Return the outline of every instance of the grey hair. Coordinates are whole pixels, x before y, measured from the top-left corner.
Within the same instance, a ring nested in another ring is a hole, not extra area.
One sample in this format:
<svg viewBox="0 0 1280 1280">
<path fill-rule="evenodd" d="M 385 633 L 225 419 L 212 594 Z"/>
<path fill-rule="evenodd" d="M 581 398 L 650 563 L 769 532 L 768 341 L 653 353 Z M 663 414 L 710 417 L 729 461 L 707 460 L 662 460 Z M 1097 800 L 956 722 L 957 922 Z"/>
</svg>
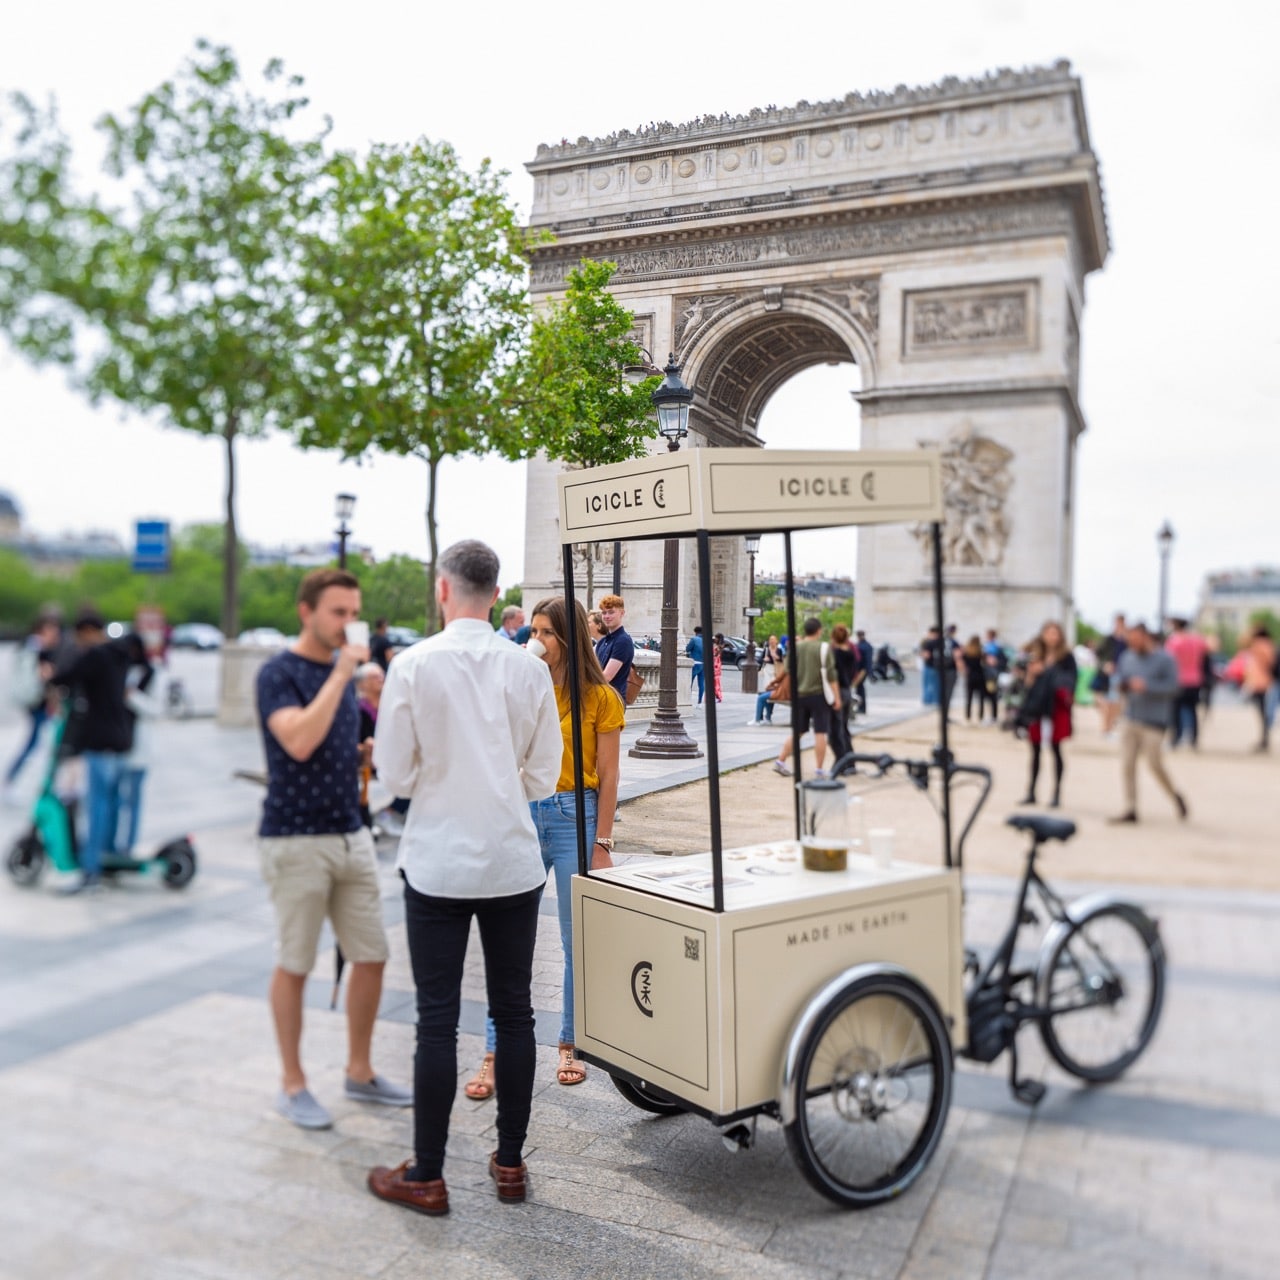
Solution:
<svg viewBox="0 0 1280 1280">
<path fill-rule="evenodd" d="M 498 556 L 489 546 L 478 540 L 463 540 L 452 545 L 441 554 L 437 566 L 437 572 L 446 576 L 462 594 L 479 599 L 490 597 L 497 588 L 499 564 Z"/>
<path fill-rule="evenodd" d="M 371 661 L 363 664 L 357 668 L 354 678 L 357 684 L 361 683 L 367 678 L 373 675 L 385 675 L 383 668 L 376 662 Z"/>
<path fill-rule="evenodd" d="M 512 604 L 505 607 L 502 612 L 501 620 L 505 623 L 524 611 L 521 606 Z"/>
</svg>

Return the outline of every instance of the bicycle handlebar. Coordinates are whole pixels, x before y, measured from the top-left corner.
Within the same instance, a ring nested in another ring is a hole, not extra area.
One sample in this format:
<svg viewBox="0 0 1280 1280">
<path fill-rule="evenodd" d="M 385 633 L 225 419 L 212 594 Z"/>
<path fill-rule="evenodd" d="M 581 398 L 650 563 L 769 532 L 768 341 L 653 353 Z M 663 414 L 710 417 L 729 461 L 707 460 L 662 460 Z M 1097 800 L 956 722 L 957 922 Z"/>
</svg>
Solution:
<svg viewBox="0 0 1280 1280">
<path fill-rule="evenodd" d="M 949 785 L 950 779 L 958 774 L 969 774 L 982 780 L 982 789 L 959 835 L 956 847 L 955 865 L 962 870 L 965 843 L 979 814 L 988 798 L 993 785 L 992 772 L 984 766 L 959 764 L 940 748 L 935 748 L 933 756 L 927 760 L 893 756 L 888 753 L 875 754 L 851 752 L 841 757 L 832 768 L 830 777 L 837 778 L 841 773 L 856 771 L 856 766 L 864 764 L 875 768 L 874 778 L 887 777 L 895 767 L 901 767 L 917 790 L 927 791 L 930 772 L 934 770 L 943 771 L 945 785 Z"/>
</svg>

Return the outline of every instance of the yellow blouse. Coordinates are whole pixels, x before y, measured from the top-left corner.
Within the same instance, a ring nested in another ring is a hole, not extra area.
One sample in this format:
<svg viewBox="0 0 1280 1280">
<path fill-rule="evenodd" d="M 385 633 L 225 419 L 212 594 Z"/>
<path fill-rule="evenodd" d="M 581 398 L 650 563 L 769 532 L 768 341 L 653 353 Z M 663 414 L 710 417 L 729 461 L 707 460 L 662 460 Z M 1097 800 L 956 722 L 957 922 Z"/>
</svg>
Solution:
<svg viewBox="0 0 1280 1280">
<path fill-rule="evenodd" d="M 599 788 L 597 739 L 599 735 L 619 731 L 625 723 L 625 709 L 621 699 L 610 685 L 595 685 L 588 688 L 583 699 L 582 739 L 584 787 L 593 791 Z M 557 792 L 572 792 L 574 788 L 571 721 L 568 685 L 555 688 L 564 746 L 560 778 L 556 787 Z"/>
</svg>

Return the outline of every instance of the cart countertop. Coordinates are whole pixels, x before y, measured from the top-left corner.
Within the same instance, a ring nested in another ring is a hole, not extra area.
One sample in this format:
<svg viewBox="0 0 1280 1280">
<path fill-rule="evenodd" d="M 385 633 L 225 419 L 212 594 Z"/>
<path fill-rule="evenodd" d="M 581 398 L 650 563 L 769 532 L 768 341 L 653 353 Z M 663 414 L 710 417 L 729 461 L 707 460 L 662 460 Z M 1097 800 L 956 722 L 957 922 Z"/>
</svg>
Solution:
<svg viewBox="0 0 1280 1280">
<path fill-rule="evenodd" d="M 944 869 L 894 860 L 888 867 L 877 866 L 869 856 L 851 852 L 845 871 L 815 871 L 804 868 L 799 840 L 790 840 L 748 845 L 723 851 L 724 911 L 744 910 L 781 902 L 814 898 L 845 891 L 930 879 L 947 873 Z M 592 872 L 590 879 L 599 879 L 671 900 L 709 909 L 713 903 L 712 855 L 708 852 L 677 857 L 636 858 L 621 866 Z"/>
</svg>

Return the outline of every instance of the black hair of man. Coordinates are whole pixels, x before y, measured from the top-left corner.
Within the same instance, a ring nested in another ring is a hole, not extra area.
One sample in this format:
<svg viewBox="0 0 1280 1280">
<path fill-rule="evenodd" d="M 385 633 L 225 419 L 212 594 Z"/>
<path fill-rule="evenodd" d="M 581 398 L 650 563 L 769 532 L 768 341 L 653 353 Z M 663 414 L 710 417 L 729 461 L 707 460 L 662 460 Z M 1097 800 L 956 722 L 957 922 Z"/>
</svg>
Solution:
<svg viewBox="0 0 1280 1280">
<path fill-rule="evenodd" d="M 803 624 L 803 629 L 805 636 L 812 636 L 818 634 L 822 629 L 822 625 L 821 620 L 817 617 L 808 617 Z"/>
</svg>

